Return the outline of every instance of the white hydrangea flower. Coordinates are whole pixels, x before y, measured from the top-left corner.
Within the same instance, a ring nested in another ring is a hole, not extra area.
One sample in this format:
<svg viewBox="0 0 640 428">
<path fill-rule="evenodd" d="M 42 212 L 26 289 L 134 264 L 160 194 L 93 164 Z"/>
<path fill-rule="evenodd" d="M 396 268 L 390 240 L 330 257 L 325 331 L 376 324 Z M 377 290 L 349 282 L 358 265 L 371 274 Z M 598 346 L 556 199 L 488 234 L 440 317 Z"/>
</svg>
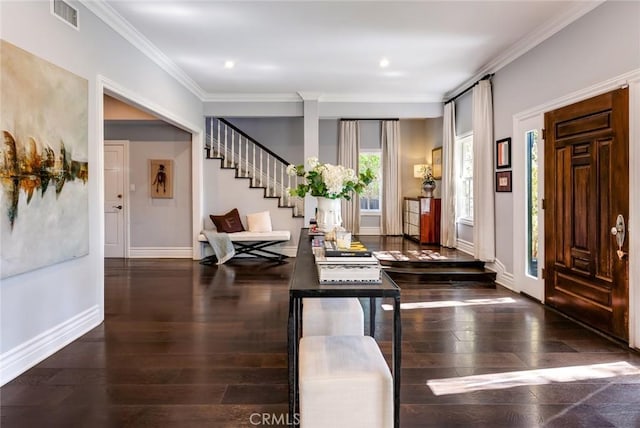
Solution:
<svg viewBox="0 0 640 428">
<path fill-rule="evenodd" d="M 319 165 L 319 159 L 316 157 L 310 157 L 307 159 L 307 163 L 310 169 L 312 169 Z"/>
<path fill-rule="evenodd" d="M 286 174 L 289 176 L 296 176 L 297 174 L 296 166 L 291 164 L 287 166 L 286 170 Z"/>
</svg>

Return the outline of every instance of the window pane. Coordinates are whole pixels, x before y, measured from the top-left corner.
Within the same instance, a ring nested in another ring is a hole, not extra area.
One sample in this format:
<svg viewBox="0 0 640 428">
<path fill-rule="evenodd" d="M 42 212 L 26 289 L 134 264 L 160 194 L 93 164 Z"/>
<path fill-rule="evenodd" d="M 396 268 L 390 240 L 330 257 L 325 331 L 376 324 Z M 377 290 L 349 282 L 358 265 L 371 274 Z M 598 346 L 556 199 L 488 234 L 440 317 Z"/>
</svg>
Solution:
<svg viewBox="0 0 640 428">
<path fill-rule="evenodd" d="M 457 217 L 468 220 L 473 220 L 473 136 L 468 136 L 456 140 L 457 150 L 457 165 L 459 169 L 456 173 L 458 178 L 456 191 L 457 199 Z"/>
<path fill-rule="evenodd" d="M 538 274 L 538 197 L 538 130 L 533 130 L 526 133 L 527 156 L 526 160 L 527 186 L 527 262 L 527 274 L 537 278 Z"/>
<path fill-rule="evenodd" d="M 376 177 L 365 189 L 360 196 L 360 209 L 364 211 L 376 211 L 380 209 L 381 191 L 381 185 L 382 181 L 381 172 L 381 152 L 364 152 L 359 154 L 359 168 L 360 172 L 364 172 L 368 168 L 373 172 Z"/>
</svg>

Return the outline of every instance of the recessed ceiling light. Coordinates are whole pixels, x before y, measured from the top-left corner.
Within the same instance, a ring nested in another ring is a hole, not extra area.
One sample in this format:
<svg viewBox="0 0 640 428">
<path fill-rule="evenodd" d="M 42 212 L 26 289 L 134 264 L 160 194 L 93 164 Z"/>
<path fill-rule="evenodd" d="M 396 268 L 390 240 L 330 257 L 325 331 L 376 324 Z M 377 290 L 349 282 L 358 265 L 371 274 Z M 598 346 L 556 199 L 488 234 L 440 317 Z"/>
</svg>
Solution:
<svg viewBox="0 0 640 428">
<path fill-rule="evenodd" d="M 235 64 L 234 61 L 230 60 L 226 60 L 224 64 L 224 68 L 229 69 L 230 69 L 234 68 Z"/>
<path fill-rule="evenodd" d="M 390 63 L 388 59 L 386 58 L 382 58 L 379 63 L 379 64 L 381 68 L 384 68 L 388 67 Z"/>
</svg>

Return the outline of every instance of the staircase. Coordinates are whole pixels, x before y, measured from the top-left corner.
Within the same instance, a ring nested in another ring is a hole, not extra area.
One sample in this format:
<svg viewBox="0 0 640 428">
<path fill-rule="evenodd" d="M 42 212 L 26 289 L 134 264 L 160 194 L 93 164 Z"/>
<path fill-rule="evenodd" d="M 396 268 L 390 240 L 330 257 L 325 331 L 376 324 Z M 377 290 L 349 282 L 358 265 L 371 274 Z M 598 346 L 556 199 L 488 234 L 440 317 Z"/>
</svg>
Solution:
<svg viewBox="0 0 640 428">
<path fill-rule="evenodd" d="M 485 268 L 484 262 L 477 260 L 432 260 L 406 263 L 401 261 L 382 261 L 380 262 L 384 269 L 390 277 L 400 284 L 410 284 L 433 285 L 439 284 L 468 286 L 472 285 L 478 287 L 495 288 L 496 273 Z"/>
<path fill-rule="evenodd" d="M 208 130 L 205 147 L 205 159 L 220 159 L 222 169 L 235 169 L 235 178 L 248 180 L 249 188 L 264 189 L 264 199 L 277 199 L 279 208 L 290 209 L 293 217 L 300 218 L 304 217 L 304 200 L 300 198 L 289 196 L 287 189 L 296 187 L 301 181 L 300 177 L 287 175 L 286 167 L 291 164 L 249 136 L 226 120 L 221 118 L 209 118 L 207 125 Z"/>
</svg>

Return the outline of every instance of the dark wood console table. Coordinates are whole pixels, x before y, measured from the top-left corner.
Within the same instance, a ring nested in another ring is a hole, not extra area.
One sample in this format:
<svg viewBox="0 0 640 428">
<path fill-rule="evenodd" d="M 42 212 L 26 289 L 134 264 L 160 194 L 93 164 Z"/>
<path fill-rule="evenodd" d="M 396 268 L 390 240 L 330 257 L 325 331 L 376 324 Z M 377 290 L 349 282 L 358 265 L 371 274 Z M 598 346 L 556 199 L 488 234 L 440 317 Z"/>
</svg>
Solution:
<svg viewBox="0 0 640 428">
<path fill-rule="evenodd" d="M 399 428 L 400 396 L 401 336 L 400 289 L 390 277 L 383 271 L 382 276 L 382 283 L 378 284 L 337 283 L 333 284 L 320 284 L 312 250 L 308 229 L 301 229 L 296 259 L 289 290 L 288 341 L 289 404 L 289 413 L 291 420 L 298 421 L 295 415 L 298 410 L 298 347 L 302 329 L 302 298 L 350 297 L 369 298 L 373 301 L 377 298 L 388 298 L 393 299 L 394 317 L 393 322 L 392 362 L 394 413 L 394 427 Z"/>
</svg>

